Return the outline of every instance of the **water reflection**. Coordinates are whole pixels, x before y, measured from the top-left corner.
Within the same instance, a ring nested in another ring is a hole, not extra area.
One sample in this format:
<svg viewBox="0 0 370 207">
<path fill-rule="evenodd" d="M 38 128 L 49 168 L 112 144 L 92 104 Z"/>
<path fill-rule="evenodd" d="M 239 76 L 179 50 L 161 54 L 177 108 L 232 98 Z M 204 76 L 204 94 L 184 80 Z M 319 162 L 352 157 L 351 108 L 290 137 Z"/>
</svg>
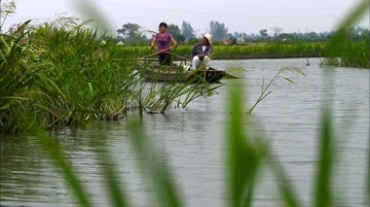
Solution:
<svg viewBox="0 0 370 207">
<path fill-rule="evenodd" d="M 1 165 L 0 176 L 1 204 L 5 205 L 7 204 L 28 205 L 33 202 L 37 202 L 38 204 L 48 206 L 52 201 L 59 202 L 63 202 L 67 190 L 64 185 L 63 181 L 52 167 L 50 162 L 39 148 L 34 137 L 21 138 L 19 137 L 2 137 L 1 142 Z"/>
</svg>

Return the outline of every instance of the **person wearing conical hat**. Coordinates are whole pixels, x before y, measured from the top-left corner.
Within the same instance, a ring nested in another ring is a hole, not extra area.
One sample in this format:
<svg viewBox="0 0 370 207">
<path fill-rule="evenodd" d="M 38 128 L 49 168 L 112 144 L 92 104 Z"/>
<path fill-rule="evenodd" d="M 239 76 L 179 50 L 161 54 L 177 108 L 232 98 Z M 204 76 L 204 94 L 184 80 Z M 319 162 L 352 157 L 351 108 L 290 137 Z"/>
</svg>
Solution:
<svg viewBox="0 0 370 207">
<path fill-rule="evenodd" d="M 202 37 L 201 42 L 194 45 L 191 56 L 192 58 L 192 68 L 190 69 L 194 70 L 198 67 L 205 67 L 207 70 L 209 67 L 210 58 L 210 54 L 212 51 L 212 36 L 209 34 L 204 34 Z"/>
</svg>

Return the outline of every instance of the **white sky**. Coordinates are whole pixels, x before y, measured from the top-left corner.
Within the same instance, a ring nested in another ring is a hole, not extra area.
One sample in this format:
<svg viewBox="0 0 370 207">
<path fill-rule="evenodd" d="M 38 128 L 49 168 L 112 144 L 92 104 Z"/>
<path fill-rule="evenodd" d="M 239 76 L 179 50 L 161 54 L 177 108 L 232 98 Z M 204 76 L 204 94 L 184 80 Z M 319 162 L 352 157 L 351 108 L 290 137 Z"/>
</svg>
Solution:
<svg viewBox="0 0 370 207">
<path fill-rule="evenodd" d="M 349 11 L 360 0 L 250 0 L 230 0 L 226 1 L 206 0 L 138 0 L 134 1 L 126 0 L 94 0 L 96 5 L 112 24 L 114 30 L 119 28 L 124 24 L 128 22 L 139 24 L 147 29 L 153 30 L 157 30 L 158 24 L 163 21 L 181 26 L 182 20 L 189 21 L 198 34 L 206 32 L 208 25 L 211 20 L 216 20 L 224 23 L 230 32 L 236 32 L 257 33 L 262 29 L 268 29 L 271 33 L 271 28 L 276 27 L 284 28 L 283 32 L 322 32 L 332 30 Z M 31 19 L 39 23 L 48 20 L 55 19 L 58 15 L 79 17 L 80 13 L 73 3 L 78 0 L 17 0 L 17 13 L 8 18 L 4 28 L 5 29 L 12 25 L 26 20 Z M 369 28 L 369 12 L 358 25 Z"/>
</svg>

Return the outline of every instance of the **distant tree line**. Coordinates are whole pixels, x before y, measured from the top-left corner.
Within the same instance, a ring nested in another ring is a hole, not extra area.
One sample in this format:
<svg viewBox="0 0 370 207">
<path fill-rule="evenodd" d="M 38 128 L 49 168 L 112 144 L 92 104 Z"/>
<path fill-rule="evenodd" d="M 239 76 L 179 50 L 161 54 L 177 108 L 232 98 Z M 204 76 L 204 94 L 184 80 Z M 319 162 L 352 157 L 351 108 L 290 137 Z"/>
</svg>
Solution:
<svg viewBox="0 0 370 207">
<path fill-rule="evenodd" d="M 239 32 L 229 33 L 229 31 L 225 24 L 218 21 L 210 21 L 208 31 L 213 37 L 215 43 L 232 44 L 240 44 L 260 42 L 272 42 L 276 41 L 281 42 L 292 42 L 296 41 L 315 42 L 325 42 L 336 33 L 335 31 L 318 33 L 314 32 L 308 32 L 302 33 L 300 32 L 286 33 L 282 27 L 274 27 L 269 30 L 267 29 L 262 29 L 256 34 L 247 34 L 244 32 Z M 117 42 L 129 45 L 139 45 L 148 44 L 152 37 L 157 31 L 146 30 L 138 24 L 132 23 L 127 23 L 117 30 Z M 199 36 L 189 22 L 183 21 L 181 27 L 174 24 L 168 24 L 167 31 L 171 33 L 177 41 L 181 43 L 187 42 L 193 44 L 199 40 Z M 370 33 L 368 28 L 358 27 L 353 27 L 348 30 L 348 38 L 352 41 L 357 41 L 362 40 L 365 38 L 369 38 Z"/>
<path fill-rule="evenodd" d="M 246 36 L 245 39 L 249 42 L 255 42 L 278 41 L 284 41 L 282 42 L 288 41 L 292 42 L 296 41 L 315 42 L 326 42 L 337 33 L 336 31 L 326 32 L 319 32 L 321 33 L 314 32 L 310 32 L 300 33 L 302 32 L 285 33 L 282 28 L 272 28 L 271 30 L 274 34 L 268 34 L 268 29 L 263 29 L 259 31 L 259 34 L 251 34 Z M 370 33 L 368 28 L 358 27 L 352 27 L 347 30 L 346 34 L 349 41 L 360 41 L 366 39 L 364 38 L 369 38 Z"/>
<path fill-rule="evenodd" d="M 117 30 L 117 41 L 124 43 L 122 44 L 127 44 L 134 45 L 148 43 L 156 31 L 152 31 L 146 30 L 138 24 L 132 23 L 125 23 L 121 28 Z M 194 29 L 189 22 L 183 21 L 180 29 L 179 25 L 172 24 L 168 24 L 167 31 L 171 33 L 178 42 L 194 42 L 198 41 L 197 35 Z M 209 32 L 213 37 L 214 41 L 218 41 L 228 37 L 228 30 L 224 24 L 217 21 L 211 21 L 209 25 Z"/>
</svg>

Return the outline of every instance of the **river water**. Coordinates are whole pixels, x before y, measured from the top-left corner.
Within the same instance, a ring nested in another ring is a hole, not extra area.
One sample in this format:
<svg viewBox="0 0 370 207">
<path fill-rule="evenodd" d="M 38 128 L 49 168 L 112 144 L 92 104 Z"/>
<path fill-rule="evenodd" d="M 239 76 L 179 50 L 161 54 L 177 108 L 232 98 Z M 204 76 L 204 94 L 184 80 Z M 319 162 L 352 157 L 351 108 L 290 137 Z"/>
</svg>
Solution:
<svg viewBox="0 0 370 207">
<path fill-rule="evenodd" d="M 258 98 L 263 78 L 268 82 L 281 68 L 289 66 L 301 68 L 307 76 L 286 74 L 297 83 L 291 84 L 278 78 L 271 86 L 271 94 L 257 106 L 250 117 L 255 125 L 254 130 L 263 134 L 272 147 L 274 155 L 278 157 L 295 188 L 301 202 L 306 206 L 310 206 L 312 199 L 316 161 L 317 140 L 320 123 L 321 108 L 325 105 L 332 109 L 340 158 L 336 167 L 334 180 L 338 204 L 342 202 L 346 206 L 363 206 L 366 171 L 368 160 L 367 153 L 369 149 L 369 70 L 364 69 L 319 67 L 320 59 L 308 59 L 310 66 L 305 59 L 281 59 L 277 60 L 252 60 L 212 61 L 216 68 L 242 67 L 244 71 L 236 70 L 232 73 L 246 78 L 241 80 L 222 80 L 224 86 L 218 89 L 219 94 L 209 97 L 202 97 L 189 104 L 187 109 L 171 109 L 164 115 L 144 115 L 143 123 L 149 136 L 160 148 L 160 156 L 167 159 L 185 206 L 193 207 L 204 206 L 218 207 L 226 206 L 227 192 L 226 187 L 226 158 L 227 152 L 225 132 L 229 110 L 227 99 L 232 83 L 239 81 L 245 82 L 246 94 L 246 105 L 249 106 Z M 147 188 L 146 181 L 140 178 L 143 170 L 136 167 L 137 161 L 130 143 L 127 139 L 128 130 L 126 126 L 127 120 L 135 118 L 134 112 L 121 121 L 95 123 L 91 126 L 77 131 L 66 130 L 55 133 L 65 148 L 72 163 L 81 174 L 81 178 L 88 187 L 96 206 L 110 206 L 106 194 L 105 185 L 101 180 L 102 175 L 97 164 L 97 156 L 93 152 L 94 140 L 104 139 L 108 144 L 119 175 L 131 201 L 136 206 L 153 206 L 147 194 L 153 194 L 153 189 Z M 1 193 L 0 201 L 3 206 L 76 206 L 71 190 L 67 188 L 63 178 L 39 148 L 35 138 L 1 137 Z M 268 168 L 262 168 L 256 189 L 254 206 L 278 206 L 280 202 L 275 180 Z"/>
</svg>

